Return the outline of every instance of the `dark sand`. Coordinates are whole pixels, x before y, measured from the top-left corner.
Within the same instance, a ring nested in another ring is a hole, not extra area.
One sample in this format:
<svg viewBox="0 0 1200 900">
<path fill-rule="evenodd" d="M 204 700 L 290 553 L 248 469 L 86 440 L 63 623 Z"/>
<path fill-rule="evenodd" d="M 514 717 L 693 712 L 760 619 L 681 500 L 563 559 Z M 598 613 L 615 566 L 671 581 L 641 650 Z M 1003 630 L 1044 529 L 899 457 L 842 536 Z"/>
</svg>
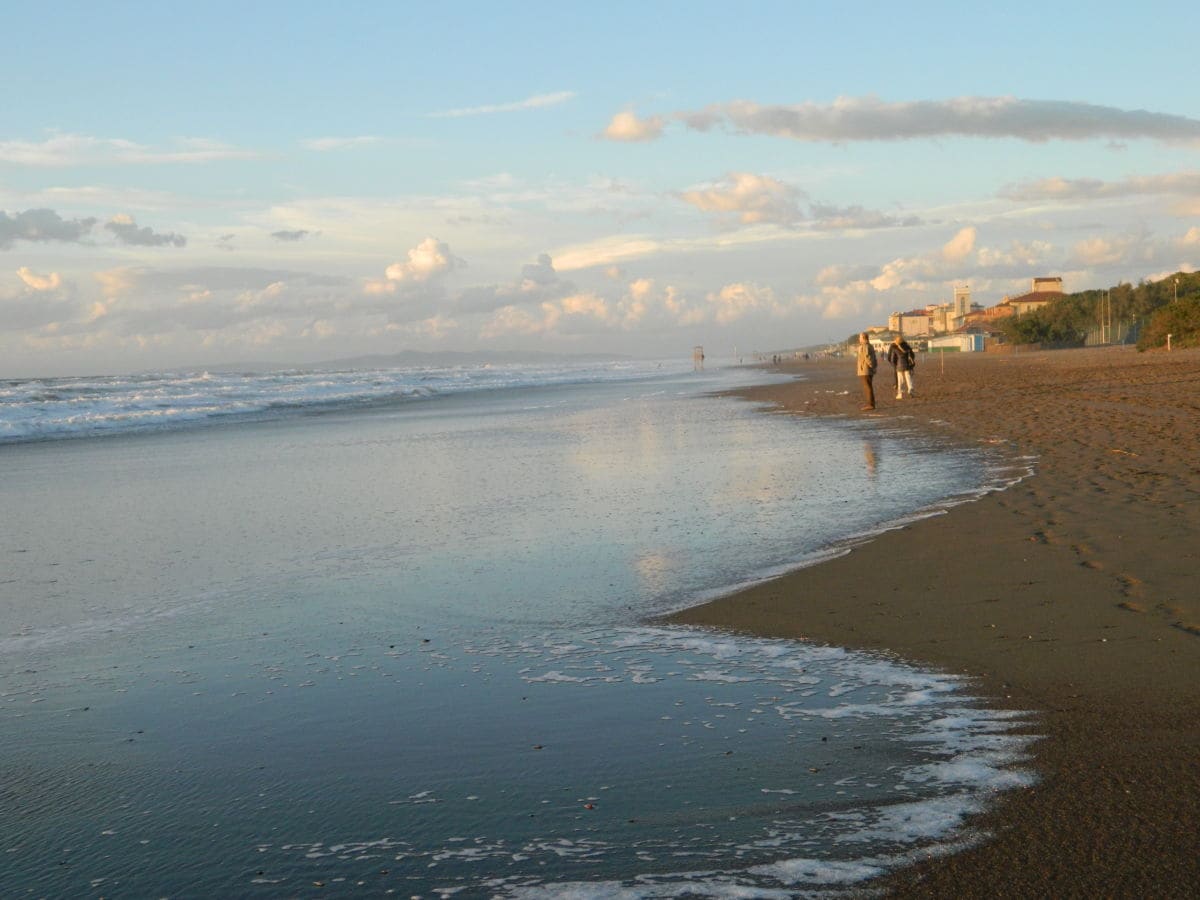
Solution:
<svg viewBox="0 0 1200 900">
<path fill-rule="evenodd" d="M 889 652 L 911 661 L 975 677 L 979 692 L 1001 706 L 1038 711 L 1033 732 L 1046 736 L 1033 747 L 1040 784 L 1000 795 L 994 810 L 974 823 L 991 837 L 957 855 L 926 861 L 883 880 L 892 895 L 931 897 L 1200 897 L 1200 350 L 1140 354 L 1130 349 L 1106 348 L 1012 354 L 951 354 L 922 360 L 915 374 L 917 398 L 893 401 L 887 364 L 877 380 L 878 411 L 862 414 L 852 359 L 786 365 L 806 380 L 746 390 L 743 396 L 805 415 L 871 416 L 883 427 L 910 427 L 961 442 L 991 441 L 1006 453 L 1037 455 L 1036 474 L 1012 488 L 884 535 L 840 557 L 674 616 L 675 621 Z"/>
</svg>

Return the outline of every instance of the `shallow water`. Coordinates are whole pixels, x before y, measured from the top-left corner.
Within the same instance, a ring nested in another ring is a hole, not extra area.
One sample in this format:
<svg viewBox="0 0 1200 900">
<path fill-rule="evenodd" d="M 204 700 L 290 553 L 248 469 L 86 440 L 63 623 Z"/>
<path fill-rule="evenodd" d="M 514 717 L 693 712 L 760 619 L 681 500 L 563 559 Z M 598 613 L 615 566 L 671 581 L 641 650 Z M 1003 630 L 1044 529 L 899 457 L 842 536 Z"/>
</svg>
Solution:
<svg viewBox="0 0 1200 900">
<path fill-rule="evenodd" d="M 841 884 L 885 870 L 927 839 L 945 839 L 989 794 L 1025 778 L 1009 767 L 1022 750 L 1004 716 L 978 708 L 953 679 L 844 650 L 639 625 L 648 616 L 788 565 L 1004 478 L 981 457 L 867 429 L 763 415 L 736 401 L 697 394 L 745 376 L 713 372 L 624 383 L 528 387 L 198 430 L 0 448 L 8 477 L 0 490 L 11 523 L 0 542 L 6 570 L 0 585 L 0 757 L 8 774 L 0 817 L 11 887 L 34 894 L 291 895 L 320 881 L 327 891 L 495 894 L 651 895 L 764 893 Z"/>
</svg>

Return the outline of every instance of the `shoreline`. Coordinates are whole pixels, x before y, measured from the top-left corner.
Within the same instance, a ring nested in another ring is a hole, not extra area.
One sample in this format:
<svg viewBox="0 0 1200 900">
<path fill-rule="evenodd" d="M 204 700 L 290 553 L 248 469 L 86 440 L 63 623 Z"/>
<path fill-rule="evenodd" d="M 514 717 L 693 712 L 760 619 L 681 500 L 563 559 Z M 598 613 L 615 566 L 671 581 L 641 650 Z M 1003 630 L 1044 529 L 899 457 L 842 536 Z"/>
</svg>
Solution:
<svg viewBox="0 0 1200 900">
<path fill-rule="evenodd" d="M 997 444 L 1011 457 L 1036 456 L 1034 474 L 1009 487 L 855 544 L 849 552 L 666 617 L 666 621 L 885 652 L 916 664 L 970 677 L 989 703 L 1034 712 L 1032 761 L 1040 783 L 998 795 L 992 809 L 968 823 L 990 837 L 960 853 L 923 861 L 873 883 L 895 896 L 1188 896 L 1200 877 L 1200 565 L 1200 350 L 1141 354 L 1121 347 L 1006 354 L 956 354 L 920 360 L 915 399 L 891 400 L 886 365 L 877 380 L 878 410 L 859 413 L 852 359 L 786 363 L 772 369 L 802 375 L 804 380 L 738 390 L 735 395 L 789 414 L 875 419 L 961 444 Z"/>
</svg>

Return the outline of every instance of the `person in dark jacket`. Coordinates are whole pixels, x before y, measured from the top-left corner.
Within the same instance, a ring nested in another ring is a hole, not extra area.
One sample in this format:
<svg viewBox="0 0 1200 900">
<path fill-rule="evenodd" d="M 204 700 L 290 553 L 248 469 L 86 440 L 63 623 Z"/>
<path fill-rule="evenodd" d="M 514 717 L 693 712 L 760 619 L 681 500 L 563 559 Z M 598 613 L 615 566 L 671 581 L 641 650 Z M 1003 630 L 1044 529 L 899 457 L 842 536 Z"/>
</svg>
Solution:
<svg viewBox="0 0 1200 900">
<path fill-rule="evenodd" d="M 866 332 L 860 333 L 856 359 L 856 372 L 862 383 L 864 398 L 864 404 L 860 409 L 867 411 L 875 409 L 875 401 L 873 381 L 877 365 L 876 353 Z"/>
<path fill-rule="evenodd" d="M 914 392 L 912 373 L 916 363 L 914 350 L 898 333 L 888 349 L 887 357 L 894 370 L 896 391 L 896 400 L 903 399 L 903 389 L 907 387 L 908 397 L 912 397 Z"/>
</svg>

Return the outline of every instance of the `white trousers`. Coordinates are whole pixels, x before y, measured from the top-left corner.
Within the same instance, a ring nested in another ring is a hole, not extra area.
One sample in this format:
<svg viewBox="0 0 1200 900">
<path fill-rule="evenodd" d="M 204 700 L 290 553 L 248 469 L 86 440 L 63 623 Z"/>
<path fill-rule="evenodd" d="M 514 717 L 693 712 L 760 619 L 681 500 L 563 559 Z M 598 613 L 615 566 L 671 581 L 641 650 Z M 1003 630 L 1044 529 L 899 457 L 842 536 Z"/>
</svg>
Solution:
<svg viewBox="0 0 1200 900">
<path fill-rule="evenodd" d="M 902 397 L 902 389 L 906 384 L 908 393 L 911 397 L 913 390 L 913 382 L 911 370 L 898 370 L 896 372 L 896 386 L 897 398 Z"/>
</svg>

